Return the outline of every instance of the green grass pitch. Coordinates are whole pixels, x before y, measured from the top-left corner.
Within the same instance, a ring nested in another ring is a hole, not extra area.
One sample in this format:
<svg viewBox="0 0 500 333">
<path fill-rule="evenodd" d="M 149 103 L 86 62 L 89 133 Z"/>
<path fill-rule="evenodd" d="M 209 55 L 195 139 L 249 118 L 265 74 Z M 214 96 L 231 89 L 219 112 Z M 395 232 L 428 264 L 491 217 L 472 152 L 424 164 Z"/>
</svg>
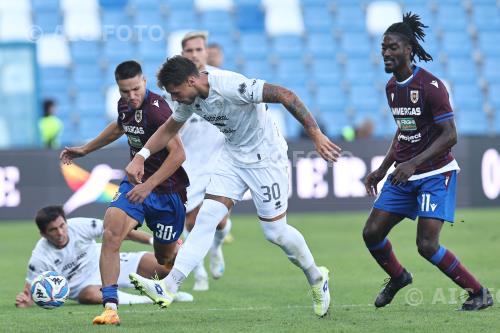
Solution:
<svg viewBox="0 0 500 333">
<path fill-rule="evenodd" d="M 237 241 L 225 246 L 226 272 L 222 279 L 211 282 L 211 291 L 194 293 L 195 303 L 174 304 L 169 310 L 160 310 L 152 305 L 120 306 L 121 327 L 92 327 L 91 319 L 101 312 L 102 306 L 83 306 L 70 301 L 59 309 L 47 310 L 36 307 L 28 309 L 15 309 L 14 304 L 15 294 L 22 289 L 27 261 L 38 235 L 34 223 L 0 222 L 0 332 L 248 332 L 436 332 L 440 331 L 459 332 L 500 332 L 500 268 L 498 257 L 500 250 L 500 209 L 458 210 L 455 226 L 445 224 L 441 238 L 442 244 L 451 249 L 494 295 L 496 304 L 488 310 L 472 313 L 456 311 L 462 302 L 459 289 L 433 266 L 418 255 L 415 243 L 416 225 L 407 219 L 392 231 L 390 238 L 398 258 L 414 276 L 414 283 L 400 292 L 389 307 L 376 310 L 372 304 L 386 276 L 371 257 L 363 244 L 361 232 L 367 213 L 317 214 L 296 214 L 289 216 L 289 222 L 302 231 L 318 263 L 331 269 L 333 279 L 331 285 L 333 305 L 327 318 L 319 319 L 314 316 L 307 284 L 304 276 L 295 266 L 291 265 L 278 248 L 265 241 L 256 218 L 252 216 L 233 216 L 233 233 Z M 124 246 L 124 250 L 139 250 L 147 247 L 129 243 Z M 183 285 L 183 290 L 190 291 L 193 282 L 191 278 Z"/>
</svg>

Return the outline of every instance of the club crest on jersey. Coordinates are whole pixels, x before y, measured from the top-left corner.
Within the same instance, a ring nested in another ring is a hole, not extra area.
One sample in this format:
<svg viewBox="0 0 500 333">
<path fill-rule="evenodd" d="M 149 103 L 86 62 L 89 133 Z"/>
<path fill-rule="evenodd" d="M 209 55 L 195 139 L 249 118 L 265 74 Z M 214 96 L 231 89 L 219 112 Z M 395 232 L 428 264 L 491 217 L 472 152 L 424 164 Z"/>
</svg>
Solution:
<svg viewBox="0 0 500 333">
<path fill-rule="evenodd" d="M 418 102 L 419 98 L 419 91 L 417 90 L 411 90 L 410 93 L 410 98 L 411 102 L 415 104 L 416 103 Z"/>
<path fill-rule="evenodd" d="M 135 114 L 135 118 L 134 116 L 136 122 L 139 123 L 142 121 L 142 110 L 136 110 Z"/>
</svg>

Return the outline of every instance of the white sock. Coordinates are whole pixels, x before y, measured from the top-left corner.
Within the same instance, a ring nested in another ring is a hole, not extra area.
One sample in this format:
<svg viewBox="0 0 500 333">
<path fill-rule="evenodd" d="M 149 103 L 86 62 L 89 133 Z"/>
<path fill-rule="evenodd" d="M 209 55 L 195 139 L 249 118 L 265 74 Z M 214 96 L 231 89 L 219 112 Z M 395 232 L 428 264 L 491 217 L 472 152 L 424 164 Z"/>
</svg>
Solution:
<svg viewBox="0 0 500 333">
<path fill-rule="evenodd" d="M 260 221 L 264 234 L 267 240 L 281 247 L 288 257 L 291 262 L 303 270 L 310 285 L 312 285 L 318 282 L 322 279 L 321 273 L 315 263 L 312 255 L 301 233 L 296 229 L 286 223 L 286 216 L 281 219 L 273 222 Z"/>
<path fill-rule="evenodd" d="M 215 235 L 214 236 L 214 240 L 212 246 L 213 250 L 221 246 L 226 236 L 230 231 L 232 227 L 232 223 L 229 217 L 228 216 L 226 223 L 226 224 L 223 229 L 216 229 Z"/>
<path fill-rule="evenodd" d="M 117 309 L 117 304 L 115 303 L 109 302 L 105 304 L 105 308 L 108 308 L 116 311 Z"/>
<path fill-rule="evenodd" d="M 118 295 L 118 300 L 120 305 L 127 304 L 151 304 L 153 303 L 151 299 L 145 296 L 143 296 L 127 293 L 119 290 L 117 291 Z"/>
<path fill-rule="evenodd" d="M 212 243 L 217 225 L 228 212 L 227 208 L 223 203 L 210 199 L 205 199 L 197 216 L 195 224 L 188 237 L 178 253 L 172 270 L 164 280 L 166 287 L 172 292 L 176 292 L 184 280 L 194 268 L 197 265 L 201 262 L 208 252 Z"/>
</svg>

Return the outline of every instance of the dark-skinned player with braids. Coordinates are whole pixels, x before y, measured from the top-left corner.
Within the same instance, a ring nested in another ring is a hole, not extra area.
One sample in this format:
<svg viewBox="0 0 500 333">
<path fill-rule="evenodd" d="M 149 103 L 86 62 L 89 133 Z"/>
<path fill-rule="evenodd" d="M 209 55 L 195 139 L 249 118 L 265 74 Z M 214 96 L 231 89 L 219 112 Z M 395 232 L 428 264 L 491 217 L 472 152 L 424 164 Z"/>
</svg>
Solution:
<svg viewBox="0 0 500 333">
<path fill-rule="evenodd" d="M 419 254 L 434 265 L 460 287 L 466 290 L 469 296 L 460 309 L 465 310 L 478 310 L 486 308 L 494 304 L 491 295 L 467 269 L 452 252 L 440 244 L 439 238 L 442 227 L 445 221 L 453 223 L 455 207 L 456 177 L 460 169 L 451 152 L 451 148 L 457 143 L 457 133 L 454 120 L 454 114 L 449 102 L 449 95 L 442 81 L 424 69 L 414 64 L 415 56 L 421 61 L 431 61 L 432 57 L 424 50 L 419 41 L 423 42 L 425 35 L 423 28 L 427 28 L 420 20 L 418 15 L 408 13 L 403 16 L 402 22 L 392 24 L 383 35 L 382 49 L 385 71 L 393 74 L 386 87 L 387 100 L 398 128 L 388 151 L 380 167 L 368 175 L 365 180 L 366 192 L 372 196 L 377 196 L 363 231 L 364 242 L 373 257 L 389 277 L 384 287 L 375 300 L 376 308 L 383 307 L 390 303 L 398 291 L 412 282 L 413 276 L 399 262 L 387 237 L 389 231 L 406 217 L 415 220 L 418 216 L 416 241 Z M 377 185 L 385 176 L 392 165 L 396 168 L 387 178 L 380 192 L 377 194 Z"/>
</svg>

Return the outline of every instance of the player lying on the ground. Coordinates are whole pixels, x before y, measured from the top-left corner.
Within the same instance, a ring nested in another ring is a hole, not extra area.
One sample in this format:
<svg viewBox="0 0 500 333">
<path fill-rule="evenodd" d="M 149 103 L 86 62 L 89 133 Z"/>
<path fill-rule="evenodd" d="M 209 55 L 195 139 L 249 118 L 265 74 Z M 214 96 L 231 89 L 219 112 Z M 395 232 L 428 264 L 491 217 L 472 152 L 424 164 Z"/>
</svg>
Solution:
<svg viewBox="0 0 500 333">
<path fill-rule="evenodd" d="M 98 304 L 102 303 L 101 282 L 99 267 L 99 258 L 102 245 L 95 240 L 102 237 L 103 225 L 102 220 L 90 218 L 71 218 L 66 220 L 62 206 L 50 206 L 40 209 L 36 216 L 35 221 L 42 237 L 36 244 L 29 262 L 25 286 L 23 291 L 17 295 L 15 305 L 22 308 L 32 305 L 30 286 L 33 279 L 43 271 L 55 271 L 61 273 L 68 281 L 70 289 L 69 298 L 77 301 L 82 304 Z M 134 286 L 128 282 L 128 274 L 133 272 L 145 277 L 160 276 L 166 276 L 168 269 L 158 264 L 153 254 L 149 252 L 125 252 L 120 254 L 120 274 L 117 285 L 121 288 L 129 288 Z M 118 290 L 119 304 L 137 304 L 152 303 L 148 297 L 128 293 Z M 133 230 L 128 234 L 128 239 L 145 244 L 152 244 L 152 238 L 150 234 Z M 176 295 L 176 301 L 192 301 L 192 295 L 182 292 Z"/>
<path fill-rule="evenodd" d="M 392 249 L 390 241 L 386 238 L 391 229 L 406 217 L 414 220 L 418 215 L 417 234 L 417 242 L 418 252 L 457 284 L 469 292 L 469 297 L 462 306 L 462 310 L 479 310 L 490 306 L 494 303 L 491 295 L 465 267 L 451 251 L 440 245 L 439 238 L 444 221 L 454 222 L 456 180 L 459 167 L 451 152 L 451 148 L 457 143 L 457 135 L 453 113 L 446 88 L 440 79 L 412 63 L 416 55 L 421 60 L 428 61 L 433 59 L 419 44 L 418 39 L 423 40 L 425 34 L 422 29 L 426 27 L 420 21 L 418 15 L 408 13 L 403 16 L 403 21 L 392 25 L 387 29 L 383 37 L 382 52 L 386 72 L 393 74 L 386 87 L 386 96 L 398 128 L 388 152 L 381 166 L 367 176 L 365 183 L 367 194 L 377 196 L 377 185 L 384 177 L 391 166 L 395 163 L 396 169 L 388 177 L 374 205 L 363 231 L 363 237 L 366 245 L 374 258 L 391 278 L 375 300 L 375 307 L 383 307 L 390 303 L 398 291 L 412 282 L 412 276 L 398 261 Z"/>
<path fill-rule="evenodd" d="M 163 307 L 171 304 L 173 297 L 188 275 L 207 253 L 212 243 L 217 225 L 237 201 L 241 200 L 246 191 L 250 190 L 256 208 L 259 221 L 266 239 L 280 247 L 292 263 L 302 270 L 311 288 L 314 312 L 319 316 L 325 316 L 330 305 L 329 272 L 326 267 L 318 267 L 302 234 L 287 222 L 286 216 L 288 201 L 288 167 L 287 144 L 266 109 L 258 107 L 262 102 L 281 103 L 302 125 L 311 138 L 319 154 L 328 161 L 336 161 L 340 154 L 340 149 L 321 132 L 313 116 L 299 98 L 291 90 L 256 79 L 249 79 L 240 74 L 228 71 L 200 72 L 192 61 L 182 56 L 174 56 L 164 63 L 158 74 L 159 86 L 166 89 L 174 100 L 181 104 L 174 113 L 151 137 L 126 168 L 129 180 L 136 183 L 142 178 L 147 157 L 167 144 L 194 112 L 218 128 L 227 137 L 215 171 L 212 175 L 194 227 L 175 260 L 173 269 L 164 280 L 156 281 L 143 278 L 132 273 L 131 278 L 136 287 L 145 292 L 158 304 Z M 131 200 L 140 200 L 140 198 L 131 196 Z"/>
</svg>

